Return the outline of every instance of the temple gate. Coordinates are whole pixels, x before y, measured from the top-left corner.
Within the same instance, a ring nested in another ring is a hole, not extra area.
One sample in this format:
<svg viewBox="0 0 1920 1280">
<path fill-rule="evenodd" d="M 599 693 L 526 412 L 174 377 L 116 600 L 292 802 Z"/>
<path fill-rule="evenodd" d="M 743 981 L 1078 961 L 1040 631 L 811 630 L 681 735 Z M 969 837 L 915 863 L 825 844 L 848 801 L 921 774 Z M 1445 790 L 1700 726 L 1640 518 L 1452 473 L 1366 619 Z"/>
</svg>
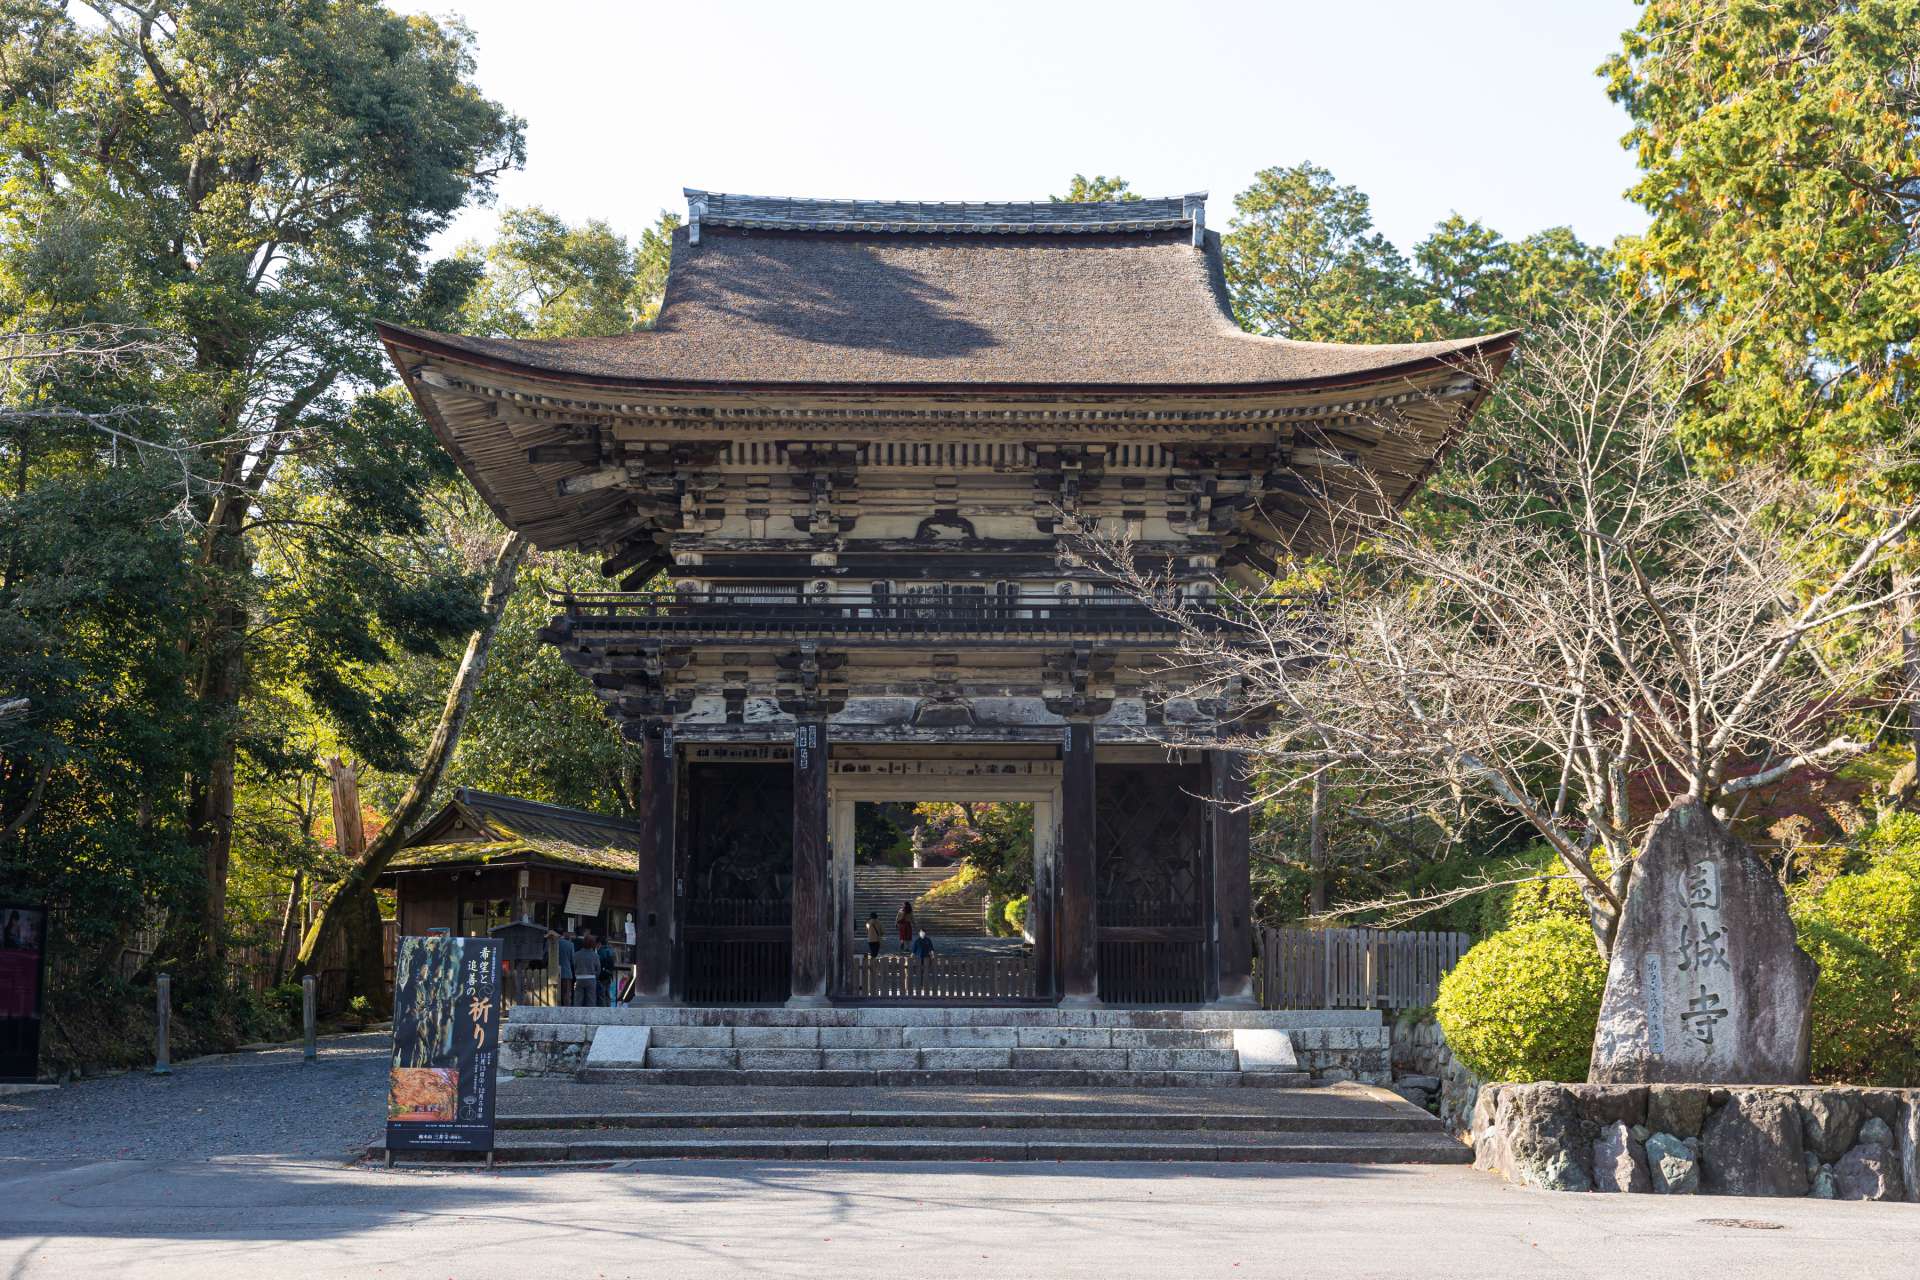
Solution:
<svg viewBox="0 0 1920 1280">
<path fill-rule="evenodd" d="M 935 204 L 767 199 L 690 190 L 659 318 L 651 329 L 606 339 L 506 340 L 381 326 L 382 339 L 425 416 L 494 512 L 540 547 L 595 551 L 618 590 L 560 597 L 547 632 L 643 753 L 635 986 L 640 1000 L 811 1005 L 848 998 L 853 805 L 862 799 L 1011 798 L 1036 805 L 1030 963 L 1018 998 L 1074 1004 L 1250 1003 L 1252 935 L 1245 766 L 1224 739 L 1248 707 L 1166 683 L 1171 626 L 1109 583 L 1083 556 L 1083 533 L 1128 538 L 1140 566 L 1202 596 L 1221 578 L 1251 585 L 1334 534 L 1328 513 L 1367 491 L 1402 502 L 1486 393 L 1513 335 L 1398 346 L 1313 344 L 1247 335 L 1234 324 L 1203 196 L 1093 204 Z"/>
</svg>

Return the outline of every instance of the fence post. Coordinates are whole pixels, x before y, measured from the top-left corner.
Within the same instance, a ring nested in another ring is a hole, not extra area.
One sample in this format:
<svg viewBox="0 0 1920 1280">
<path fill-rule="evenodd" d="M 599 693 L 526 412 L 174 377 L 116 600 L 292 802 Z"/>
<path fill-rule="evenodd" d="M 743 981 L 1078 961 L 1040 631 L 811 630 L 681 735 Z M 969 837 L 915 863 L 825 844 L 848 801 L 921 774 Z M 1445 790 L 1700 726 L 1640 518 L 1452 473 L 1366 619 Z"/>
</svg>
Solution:
<svg viewBox="0 0 1920 1280">
<path fill-rule="evenodd" d="M 309 974 L 302 977 L 302 1011 L 305 1061 L 314 1061 L 317 1057 L 315 978 Z"/>
<path fill-rule="evenodd" d="M 155 1063 L 152 1069 L 152 1075 L 170 1075 L 170 975 L 161 972 L 156 979 L 156 1020 Z"/>
</svg>

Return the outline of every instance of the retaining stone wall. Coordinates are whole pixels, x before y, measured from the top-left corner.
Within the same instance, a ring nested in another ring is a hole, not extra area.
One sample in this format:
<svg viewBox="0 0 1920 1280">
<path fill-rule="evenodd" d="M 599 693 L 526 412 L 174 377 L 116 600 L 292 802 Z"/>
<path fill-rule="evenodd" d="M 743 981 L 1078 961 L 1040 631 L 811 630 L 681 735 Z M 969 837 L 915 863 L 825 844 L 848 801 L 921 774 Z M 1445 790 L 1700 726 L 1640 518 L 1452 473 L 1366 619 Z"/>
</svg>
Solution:
<svg viewBox="0 0 1920 1280">
<path fill-rule="evenodd" d="M 1441 1028 L 1430 1012 L 1415 1012 L 1398 1016 L 1391 1025 L 1392 1088 L 1410 1101 L 1436 1113 L 1451 1134 L 1467 1138 L 1475 1105 L 1484 1082 L 1455 1058 Z"/>
<path fill-rule="evenodd" d="M 1481 1087 L 1470 1127 L 1477 1168 L 1498 1172 L 1512 1183 L 1552 1190 L 1719 1194 L 1920 1201 L 1920 1089 L 1880 1089 L 1843 1086 L 1726 1087 L 1699 1085 L 1495 1084 Z"/>
</svg>

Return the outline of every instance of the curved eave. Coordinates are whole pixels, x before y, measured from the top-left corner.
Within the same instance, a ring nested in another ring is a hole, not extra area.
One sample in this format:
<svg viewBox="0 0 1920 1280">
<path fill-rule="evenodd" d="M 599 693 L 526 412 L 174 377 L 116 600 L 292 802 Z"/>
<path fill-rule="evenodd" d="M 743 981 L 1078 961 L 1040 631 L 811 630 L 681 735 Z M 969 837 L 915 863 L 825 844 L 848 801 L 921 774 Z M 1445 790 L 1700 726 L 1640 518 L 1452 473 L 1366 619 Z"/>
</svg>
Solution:
<svg viewBox="0 0 1920 1280">
<path fill-rule="evenodd" d="M 508 376 L 553 385 L 640 392 L 777 395 L 857 393 L 863 396 L 969 396 L 985 398 L 1006 394 L 1051 396 L 1224 398 L 1340 389 L 1459 368 L 1471 361 L 1487 362 L 1496 375 L 1517 344 L 1521 333 L 1515 329 L 1463 340 L 1447 351 L 1331 375 L 1295 379 L 1234 382 L 1025 382 L 968 380 L 952 382 L 869 381 L 858 382 L 641 379 L 553 369 L 537 364 L 507 360 L 459 343 L 458 337 L 376 320 L 376 329 L 398 369 L 408 372 L 399 350 L 433 356 Z"/>
</svg>

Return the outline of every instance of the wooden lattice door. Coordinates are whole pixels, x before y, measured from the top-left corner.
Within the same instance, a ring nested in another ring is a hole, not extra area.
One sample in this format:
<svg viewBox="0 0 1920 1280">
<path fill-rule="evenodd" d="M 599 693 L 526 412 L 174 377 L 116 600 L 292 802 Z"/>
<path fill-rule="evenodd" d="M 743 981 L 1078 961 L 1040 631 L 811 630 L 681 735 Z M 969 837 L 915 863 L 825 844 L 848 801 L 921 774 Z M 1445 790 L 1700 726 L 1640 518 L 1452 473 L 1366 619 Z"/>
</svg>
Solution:
<svg viewBox="0 0 1920 1280">
<path fill-rule="evenodd" d="M 1104 1002 L 1119 1004 L 1189 1004 L 1211 999 L 1208 962 L 1212 892 L 1207 842 L 1206 799 L 1209 776 L 1203 765 L 1102 764 L 1096 776 L 1096 863 L 1099 996 Z"/>
<path fill-rule="evenodd" d="M 684 925 L 679 966 L 683 999 L 690 1003 L 737 1004 L 783 1002 L 790 994 L 792 947 L 792 773 L 786 764 L 690 763 L 687 768 L 687 831 L 679 880 Z"/>
</svg>

